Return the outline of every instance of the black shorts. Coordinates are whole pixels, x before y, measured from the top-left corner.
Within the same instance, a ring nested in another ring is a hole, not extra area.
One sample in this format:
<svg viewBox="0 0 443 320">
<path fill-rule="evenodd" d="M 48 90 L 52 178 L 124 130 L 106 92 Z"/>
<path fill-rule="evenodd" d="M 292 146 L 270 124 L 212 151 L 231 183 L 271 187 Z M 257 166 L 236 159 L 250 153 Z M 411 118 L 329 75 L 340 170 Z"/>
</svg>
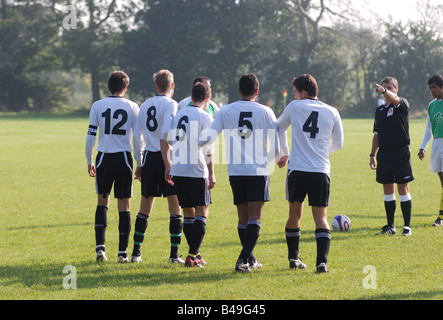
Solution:
<svg viewBox="0 0 443 320">
<path fill-rule="evenodd" d="M 330 185 L 330 177 L 324 173 L 320 173 L 297 171 L 292 171 L 287 175 L 286 188 L 286 199 L 292 203 L 296 201 L 301 203 L 304 202 L 306 195 L 308 195 L 309 203 L 310 206 L 322 207 L 326 207 L 329 205 Z"/>
<path fill-rule="evenodd" d="M 194 208 L 198 206 L 206 206 L 211 204 L 211 194 L 209 188 L 208 190 L 209 181 L 208 179 L 202 178 L 183 177 L 173 176 L 174 185 L 176 190 L 179 203 L 182 208 Z"/>
<path fill-rule="evenodd" d="M 168 184 L 168 183 L 165 179 L 165 166 L 162 157 L 161 152 L 155 152 L 145 151 L 143 159 L 143 165 L 141 173 L 141 195 L 147 198 L 151 196 L 156 197 L 165 197 L 177 194 L 174 187 Z"/>
<path fill-rule="evenodd" d="M 397 162 L 391 162 L 379 161 L 377 162 L 376 177 L 376 181 L 381 184 L 393 184 L 391 183 L 403 184 L 408 183 L 414 180 L 410 159 L 409 161 Z"/>
<path fill-rule="evenodd" d="M 266 202 L 270 201 L 269 184 L 269 176 L 230 176 L 229 179 L 233 195 L 234 205 L 238 205 L 249 202 L 255 202 L 262 201 Z"/>
<path fill-rule="evenodd" d="M 130 152 L 106 153 L 98 152 L 96 159 L 96 190 L 97 194 L 101 194 L 105 197 L 109 197 L 113 184 L 114 186 L 114 197 L 118 199 L 131 198 L 132 196 L 132 189 L 133 159 Z"/>
</svg>

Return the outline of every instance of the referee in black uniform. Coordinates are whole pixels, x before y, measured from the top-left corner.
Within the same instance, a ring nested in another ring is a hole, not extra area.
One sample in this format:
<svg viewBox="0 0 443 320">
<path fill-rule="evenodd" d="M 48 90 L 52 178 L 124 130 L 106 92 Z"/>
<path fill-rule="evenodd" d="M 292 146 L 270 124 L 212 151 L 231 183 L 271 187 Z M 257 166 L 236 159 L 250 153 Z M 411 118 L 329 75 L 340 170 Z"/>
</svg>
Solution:
<svg viewBox="0 0 443 320">
<path fill-rule="evenodd" d="M 396 230 L 394 224 L 394 219 L 396 207 L 395 184 L 397 185 L 404 221 L 404 225 L 402 235 L 411 235 L 411 229 L 410 225 L 412 204 L 409 189 L 409 182 L 414 180 L 411 166 L 410 155 L 409 118 L 410 109 L 408 101 L 404 98 L 398 97 L 398 82 L 395 78 L 387 77 L 382 80 L 381 85 L 376 84 L 376 91 L 382 93 L 384 97 L 385 104 L 378 107 L 375 112 L 374 133 L 370 158 L 370 167 L 376 171 L 376 182 L 383 184 L 384 194 L 384 201 L 387 218 L 387 223 L 378 234 L 396 234 Z"/>
</svg>

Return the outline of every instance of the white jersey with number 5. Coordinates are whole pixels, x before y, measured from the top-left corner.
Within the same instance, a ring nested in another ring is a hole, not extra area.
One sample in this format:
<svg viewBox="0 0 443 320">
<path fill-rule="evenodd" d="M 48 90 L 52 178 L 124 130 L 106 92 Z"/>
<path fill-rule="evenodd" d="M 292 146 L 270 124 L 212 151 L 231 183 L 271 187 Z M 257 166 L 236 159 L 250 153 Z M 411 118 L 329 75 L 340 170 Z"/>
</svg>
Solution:
<svg viewBox="0 0 443 320">
<path fill-rule="evenodd" d="M 329 154 L 342 148 L 343 146 L 343 129 L 341 120 L 338 110 L 322 102 L 315 99 L 306 99 L 302 100 L 295 100 L 289 103 L 280 117 L 277 122 L 278 127 L 280 131 L 285 131 L 292 125 L 292 148 L 289 160 L 288 167 L 290 171 L 294 170 L 308 172 L 314 172 L 330 174 L 330 167 Z"/>
<path fill-rule="evenodd" d="M 217 114 L 211 127 L 219 135 L 223 129 L 224 133 L 226 155 L 226 159 L 228 163 L 228 176 L 265 176 L 269 175 L 269 165 L 280 153 L 276 122 L 274 120 L 271 114 L 273 110 L 258 103 L 245 100 L 241 100 L 222 107 Z M 267 146 L 269 142 L 270 148 L 270 153 L 268 156 Z"/>
<path fill-rule="evenodd" d="M 157 95 L 147 100 L 141 105 L 136 127 L 135 128 L 135 135 L 142 134 L 145 145 L 143 150 L 154 152 L 162 151 L 161 150 L 160 140 L 166 140 L 167 135 L 171 127 L 172 121 L 177 111 L 177 101 L 163 95 Z"/>
<path fill-rule="evenodd" d="M 87 134 L 85 151 L 88 164 L 92 164 L 93 150 L 97 133 L 98 130 L 98 142 L 97 151 L 104 153 L 132 152 L 131 141 L 131 134 L 134 129 L 139 109 L 138 105 L 134 102 L 122 97 L 116 97 L 112 96 L 96 101 L 91 108 L 89 118 L 89 129 Z M 140 141 L 135 134 L 133 137 L 134 155 L 135 160 L 139 162 L 141 157 L 140 146 Z"/>
</svg>

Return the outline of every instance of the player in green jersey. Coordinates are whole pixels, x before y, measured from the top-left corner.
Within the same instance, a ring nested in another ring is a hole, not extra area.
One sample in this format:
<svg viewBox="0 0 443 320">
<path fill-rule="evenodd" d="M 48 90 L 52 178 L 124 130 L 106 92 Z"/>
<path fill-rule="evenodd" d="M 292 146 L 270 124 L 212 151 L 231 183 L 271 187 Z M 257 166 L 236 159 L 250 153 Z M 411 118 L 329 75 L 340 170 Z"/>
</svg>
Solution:
<svg viewBox="0 0 443 320">
<path fill-rule="evenodd" d="M 210 100 L 208 105 L 206 109 L 204 109 L 206 112 L 214 118 L 220 109 L 214 101 Z M 191 97 L 187 97 L 178 103 L 177 114 L 183 109 L 192 105 Z M 202 82 L 208 84 L 210 88 L 211 86 L 211 81 L 212 80 L 207 77 L 203 76 L 198 76 L 200 77 L 195 78 L 193 82 L 193 86 L 197 83 Z"/>
<path fill-rule="evenodd" d="M 438 173 L 442 187 L 439 212 L 438 218 L 436 220 L 433 224 L 433 226 L 443 226 L 443 77 L 439 74 L 438 74 L 431 77 L 428 82 L 429 88 L 434 100 L 430 102 L 428 108 L 427 125 L 422 144 L 419 151 L 418 156 L 422 161 L 425 156 L 425 153 L 431 139 L 434 138 L 431 150 L 431 155 L 430 168 L 431 172 Z"/>
</svg>

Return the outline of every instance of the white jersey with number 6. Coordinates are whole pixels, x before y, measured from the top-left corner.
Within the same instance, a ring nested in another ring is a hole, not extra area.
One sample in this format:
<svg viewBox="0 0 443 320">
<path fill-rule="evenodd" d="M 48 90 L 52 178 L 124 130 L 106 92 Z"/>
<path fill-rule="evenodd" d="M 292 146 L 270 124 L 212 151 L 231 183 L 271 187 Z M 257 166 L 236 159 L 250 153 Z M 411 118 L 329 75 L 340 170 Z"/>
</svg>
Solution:
<svg viewBox="0 0 443 320">
<path fill-rule="evenodd" d="M 285 131 L 292 125 L 292 148 L 289 160 L 288 167 L 289 171 L 297 170 L 298 171 L 323 173 L 330 174 L 330 167 L 329 154 L 342 148 L 343 146 L 343 129 L 341 120 L 338 110 L 322 102 L 315 99 L 306 99 L 302 100 L 295 100 L 288 104 L 284 111 L 277 121 L 277 125 L 280 131 Z"/>
<path fill-rule="evenodd" d="M 166 140 L 167 135 L 171 127 L 172 121 L 177 111 L 177 101 L 163 95 L 157 95 L 147 100 L 141 105 L 136 127 L 135 128 L 135 135 L 142 134 L 145 145 L 143 150 L 154 152 L 162 151 L 161 150 L 160 140 Z"/>
</svg>

